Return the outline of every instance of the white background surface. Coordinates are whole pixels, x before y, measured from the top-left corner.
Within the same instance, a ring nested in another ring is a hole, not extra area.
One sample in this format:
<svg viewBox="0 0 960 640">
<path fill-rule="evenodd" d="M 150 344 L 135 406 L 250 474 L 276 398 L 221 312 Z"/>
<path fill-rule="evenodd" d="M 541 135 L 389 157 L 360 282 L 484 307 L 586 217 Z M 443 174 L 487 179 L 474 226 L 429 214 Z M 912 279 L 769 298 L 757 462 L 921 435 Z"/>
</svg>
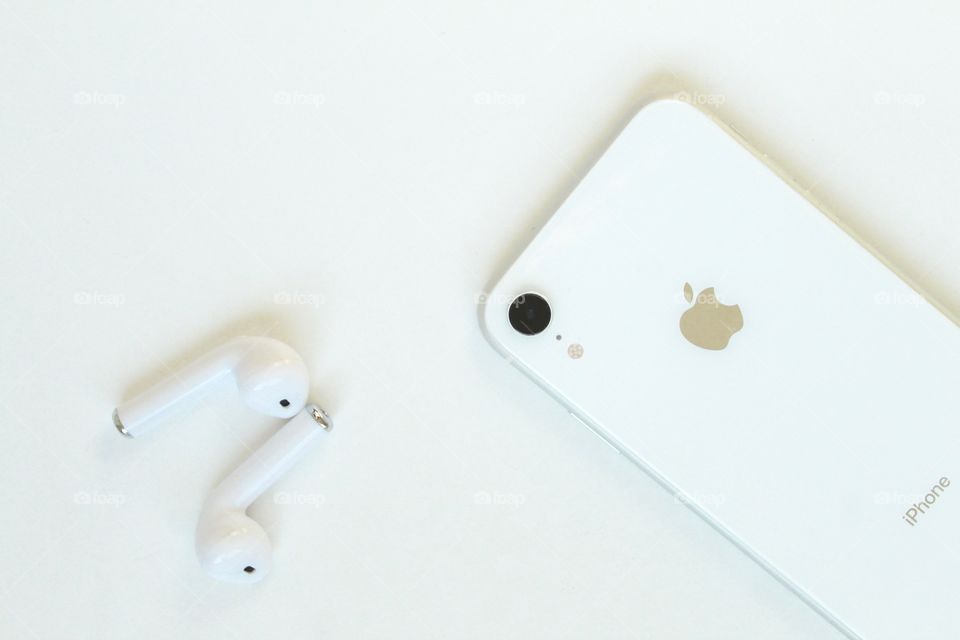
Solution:
<svg viewBox="0 0 960 640">
<path fill-rule="evenodd" d="M 960 313 L 958 104 L 956 10 L 917 2 L 902 12 L 874 6 L 683 3 L 526 3 L 237 6 L 233 3 L 43 4 L 3 1 L 0 8 L 0 632 L 2 638 L 531 638 L 839 638 L 839 633 L 495 355 L 478 333 L 475 299 L 575 184 L 630 114 L 656 92 L 684 90 L 702 100 L 953 314 Z M 229 387 L 210 393 L 140 441 L 120 439 L 109 420 L 115 404 L 211 346 L 237 333 L 273 335 L 297 347 L 313 369 L 315 397 L 336 419 L 330 440 L 253 507 L 275 543 L 275 572 L 254 588 L 217 584 L 201 573 L 193 554 L 193 529 L 205 494 L 278 425 L 242 408 Z"/>
</svg>

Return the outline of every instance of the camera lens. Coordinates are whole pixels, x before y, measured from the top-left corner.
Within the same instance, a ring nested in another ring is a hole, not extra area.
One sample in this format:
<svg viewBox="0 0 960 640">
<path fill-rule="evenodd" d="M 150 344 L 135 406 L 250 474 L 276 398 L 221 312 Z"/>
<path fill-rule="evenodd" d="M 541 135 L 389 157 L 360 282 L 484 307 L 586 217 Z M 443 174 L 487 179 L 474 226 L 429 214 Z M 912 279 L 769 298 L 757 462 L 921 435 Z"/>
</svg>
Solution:
<svg viewBox="0 0 960 640">
<path fill-rule="evenodd" d="M 525 335 L 536 335 L 545 330 L 551 321 L 551 309 L 547 301 L 540 295 L 528 292 L 519 296 L 511 303 L 508 314 L 510 323 L 515 330 Z"/>
</svg>

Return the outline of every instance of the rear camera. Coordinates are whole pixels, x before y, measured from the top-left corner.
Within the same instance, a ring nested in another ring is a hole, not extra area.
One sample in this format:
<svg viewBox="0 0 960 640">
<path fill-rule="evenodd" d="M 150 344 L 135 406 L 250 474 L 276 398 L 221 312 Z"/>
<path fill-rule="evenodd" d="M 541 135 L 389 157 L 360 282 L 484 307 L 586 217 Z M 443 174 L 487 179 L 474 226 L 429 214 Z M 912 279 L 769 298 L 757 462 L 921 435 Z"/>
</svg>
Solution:
<svg viewBox="0 0 960 640">
<path fill-rule="evenodd" d="M 545 330 L 551 321 L 551 308 L 547 301 L 541 296 L 535 293 L 524 293 L 513 300 L 508 311 L 508 316 L 511 326 L 520 333 L 526 335 L 536 335 Z"/>
</svg>

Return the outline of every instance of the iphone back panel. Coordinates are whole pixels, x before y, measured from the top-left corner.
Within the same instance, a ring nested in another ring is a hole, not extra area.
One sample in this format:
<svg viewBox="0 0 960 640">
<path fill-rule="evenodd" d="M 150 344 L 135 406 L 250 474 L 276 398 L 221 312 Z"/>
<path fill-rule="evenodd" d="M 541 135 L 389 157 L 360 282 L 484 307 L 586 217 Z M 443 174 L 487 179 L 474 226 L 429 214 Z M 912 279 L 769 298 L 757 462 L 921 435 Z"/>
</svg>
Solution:
<svg viewBox="0 0 960 640">
<path fill-rule="evenodd" d="M 659 101 L 642 108 L 490 292 L 481 310 L 481 324 L 491 344 L 595 432 L 689 504 L 695 511 L 853 638 L 960 638 L 960 366 L 960 335 L 957 325 L 776 173 L 731 132 L 694 107 L 680 101 Z M 509 317 L 519 295 L 541 295 L 550 305 L 550 324 L 533 336 L 516 331 Z"/>
</svg>

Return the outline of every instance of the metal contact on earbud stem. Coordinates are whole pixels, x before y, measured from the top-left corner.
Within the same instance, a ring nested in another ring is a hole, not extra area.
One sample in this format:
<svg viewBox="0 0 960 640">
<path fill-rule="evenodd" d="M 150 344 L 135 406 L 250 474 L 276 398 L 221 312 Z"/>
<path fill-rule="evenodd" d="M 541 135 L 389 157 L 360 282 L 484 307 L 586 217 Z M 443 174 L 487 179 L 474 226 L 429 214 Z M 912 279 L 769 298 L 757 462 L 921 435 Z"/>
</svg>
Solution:
<svg viewBox="0 0 960 640">
<path fill-rule="evenodd" d="M 309 405 L 308 408 L 313 418 L 324 430 L 328 431 L 332 430 L 333 426 L 332 420 L 326 412 L 317 405 Z"/>
<path fill-rule="evenodd" d="M 112 416 L 114 425 L 119 433 L 125 437 L 129 438 L 133 437 L 127 430 L 120 419 L 118 413 L 118 409 L 114 409 Z"/>
</svg>

